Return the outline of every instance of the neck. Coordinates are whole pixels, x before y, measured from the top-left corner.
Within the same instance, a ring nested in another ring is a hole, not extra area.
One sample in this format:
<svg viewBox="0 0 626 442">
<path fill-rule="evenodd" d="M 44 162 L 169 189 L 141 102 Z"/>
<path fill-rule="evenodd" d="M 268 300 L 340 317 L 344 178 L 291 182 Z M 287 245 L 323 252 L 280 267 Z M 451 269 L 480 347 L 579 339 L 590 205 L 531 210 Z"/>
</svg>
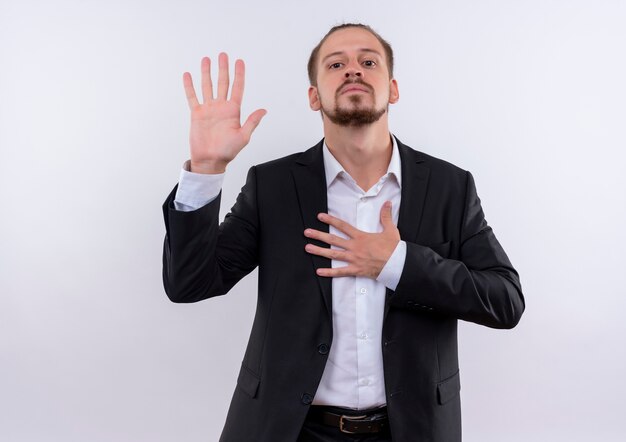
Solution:
<svg viewBox="0 0 626 442">
<path fill-rule="evenodd" d="M 387 172 L 392 152 L 392 146 L 386 114 L 381 119 L 370 125 L 356 128 L 336 125 L 324 118 L 324 131 L 325 141 L 330 151 L 346 171 L 365 192 L 369 189 Z"/>
</svg>

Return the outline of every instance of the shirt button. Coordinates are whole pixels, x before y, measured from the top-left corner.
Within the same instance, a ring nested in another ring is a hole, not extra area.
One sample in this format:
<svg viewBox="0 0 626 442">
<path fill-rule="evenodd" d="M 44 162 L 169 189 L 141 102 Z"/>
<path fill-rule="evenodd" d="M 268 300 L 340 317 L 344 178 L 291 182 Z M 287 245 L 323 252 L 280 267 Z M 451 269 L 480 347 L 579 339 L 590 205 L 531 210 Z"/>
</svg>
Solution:
<svg viewBox="0 0 626 442">
<path fill-rule="evenodd" d="M 323 355 L 324 355 L 328 354 L 329 350 L 329 346 L 327 344 L 323 343 L 318 345 L 318 352 Z"/>
<path fill-rule="evenodd" d="M 369 379 L 361 379 L 360 384 L 362 386 L 366 386 L 370 384 L 370 383 Z"/>
<path fill-rule="evenodd" d="M 361 288 L 360 291 L 361 294 L 366 294 L 367 291 L 366 288 Z"/>
<path fill-rule="evenodd" d="M 367 339 L 368 337 L 367 333 L 363 332 L 358 336 L 362 339 Z"/>
</svg>

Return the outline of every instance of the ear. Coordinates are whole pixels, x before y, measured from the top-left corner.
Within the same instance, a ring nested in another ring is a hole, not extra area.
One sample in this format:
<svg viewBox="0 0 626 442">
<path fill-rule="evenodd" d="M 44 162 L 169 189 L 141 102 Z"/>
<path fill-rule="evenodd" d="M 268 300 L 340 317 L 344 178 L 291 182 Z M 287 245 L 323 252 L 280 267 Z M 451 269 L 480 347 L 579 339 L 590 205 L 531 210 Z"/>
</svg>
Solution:
<svg viewBox="0 0 626 442">
<path fill-rule="evenodd" d="M 317 89 L 315 86 L 310 86 L 308 90 L 308 94 L 310 107 L 313 111 L 317 111 L 321 109 L 321 105 Z"/>
<path fill-rule="evenodd" d="M 389 101 L 390 104 L 394 104 L 398 102 L 399 98 L 399 94 L 398 85 L 396 79 L 392 79 L 390 82 L 390 86 Z"/>
</svg>

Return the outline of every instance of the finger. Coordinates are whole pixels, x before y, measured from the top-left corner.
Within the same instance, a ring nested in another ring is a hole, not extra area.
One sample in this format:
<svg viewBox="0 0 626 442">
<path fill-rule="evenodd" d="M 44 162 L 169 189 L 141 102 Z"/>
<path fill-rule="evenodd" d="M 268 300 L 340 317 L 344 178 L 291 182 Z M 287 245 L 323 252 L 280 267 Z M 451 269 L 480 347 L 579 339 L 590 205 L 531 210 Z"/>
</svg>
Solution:
<svg viewBox="0 0 626 442">
<path fill-rule="evenodd" d="M 203 57 L 201 64 L 202 83 L 202 87 L 203 103 L 213 100 L 213 88 L 211 76 L 211 62 L 209 57 Z"/>
<path fill-rule="evenodd" d="M 380 221 L 382 226 L 384 231 L 389 228 L 395 227 L 392 217 L 392 205 L 391 201 L 385 201 L 381 208 L 380 215 Z"/>
<path fill-rule="evenodd" d="M 259 109 L 251 113 L 242 127 L 242 130 L 246 139 L 249 140 L 253 132 L 259 124 L 261 120 L 267 113 L 266 109 Z"/>
<path fill-rule="evenodd" d="M 183 85 L 185 89 L 185 94 L 187 97 L 187 103 L 189 106 L 189 110 L 193 110 L 193 108 L 199 105 L 198 100 L 196 97 L 196 92 L 193 87 L 193 82 L 191 79 L 191 75 L 188 71 L 183 74 Z"/>
<path fill-rule="evenodd" d="M 235 63 L 235 75 L 231 92 L 231 99 L 238 104 L 241 105 L 243 96 L 245 79 L 245 65 L 243 60 L 238 59 Z"/>
<path fill-rule="evenodd" d="M 347 249 L 349 241 L 336 235 L 323 232 L 313 229 L 307 229 L 303 232 L 306 237 L 320 240 L 330 245 L 338 246 L 343 249 Z"/>
<path fill-rule="evenodd" d="M 355 276 L 359 276 L 361 275 L 357 268 L 353 266 L 349 265 L 335 268 L 320 268 L 316 270 L 317 275 L 324 277 L 336 277 Z"/>
<path fill-rule="evenodd" d="M 347 262 L 347 255 L 346 251 L 316 246 L 312 244 L 307 244 L 304 249 L 309 253 L 315 255 L 320 256 L 334 260 Z"/>
<path fill-rule="evenodd" d="M 218 65 L 219 69 L 218 76 L 218 91 L 217 98 L 226 100 L 227 99 L 229 84 L 229 75 L 228 58 L 227 54 L 223 52 L 219 54 Z"/>
<path fill-rule="evenodd" d="M 340 219 L 325 213 L 321 213 L 317 215 L 319 220 L 336 228 L 347 235 L 351 238 L 355 238 L 358 234 L 362 232 L 354 227 L 348 223 Z"/>
</svg>

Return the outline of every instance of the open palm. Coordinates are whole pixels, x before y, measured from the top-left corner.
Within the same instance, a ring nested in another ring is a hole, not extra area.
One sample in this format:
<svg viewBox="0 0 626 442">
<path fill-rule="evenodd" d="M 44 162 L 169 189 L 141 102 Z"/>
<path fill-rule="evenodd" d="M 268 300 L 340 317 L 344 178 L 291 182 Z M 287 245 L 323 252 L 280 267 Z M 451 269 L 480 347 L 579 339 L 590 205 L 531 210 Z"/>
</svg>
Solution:
<svg viewBox="0 0 626 442">
<path fill-rule="evenodd" d="M 219 68 L 217 88 L 217 97 L 213 93 L 213 86 L 210 72 L 211 60 L 207 57 L 203 58 L 201 64 L 201 87 L 203 103 L 198 102 L 191 76 L 187 71 L 183 76 L 183 83 L 191 114 L 190 144 L 191 156 L 191 172 L 210 173 L 220 173 L 224 171 L 227 165 L 248 143 L 252 133 L 266 113 L 265 109 L 258 109 L 251 114 L 241 126 L 241 104 L 244 90 L 245 66 L 243 60 L 237 60 L 235 64 L 235 75 L 229 100 L 228 95 L 230 82 L 229 77 L 228 56 L 222 52 L 219 56 Z"/>
</svg>

